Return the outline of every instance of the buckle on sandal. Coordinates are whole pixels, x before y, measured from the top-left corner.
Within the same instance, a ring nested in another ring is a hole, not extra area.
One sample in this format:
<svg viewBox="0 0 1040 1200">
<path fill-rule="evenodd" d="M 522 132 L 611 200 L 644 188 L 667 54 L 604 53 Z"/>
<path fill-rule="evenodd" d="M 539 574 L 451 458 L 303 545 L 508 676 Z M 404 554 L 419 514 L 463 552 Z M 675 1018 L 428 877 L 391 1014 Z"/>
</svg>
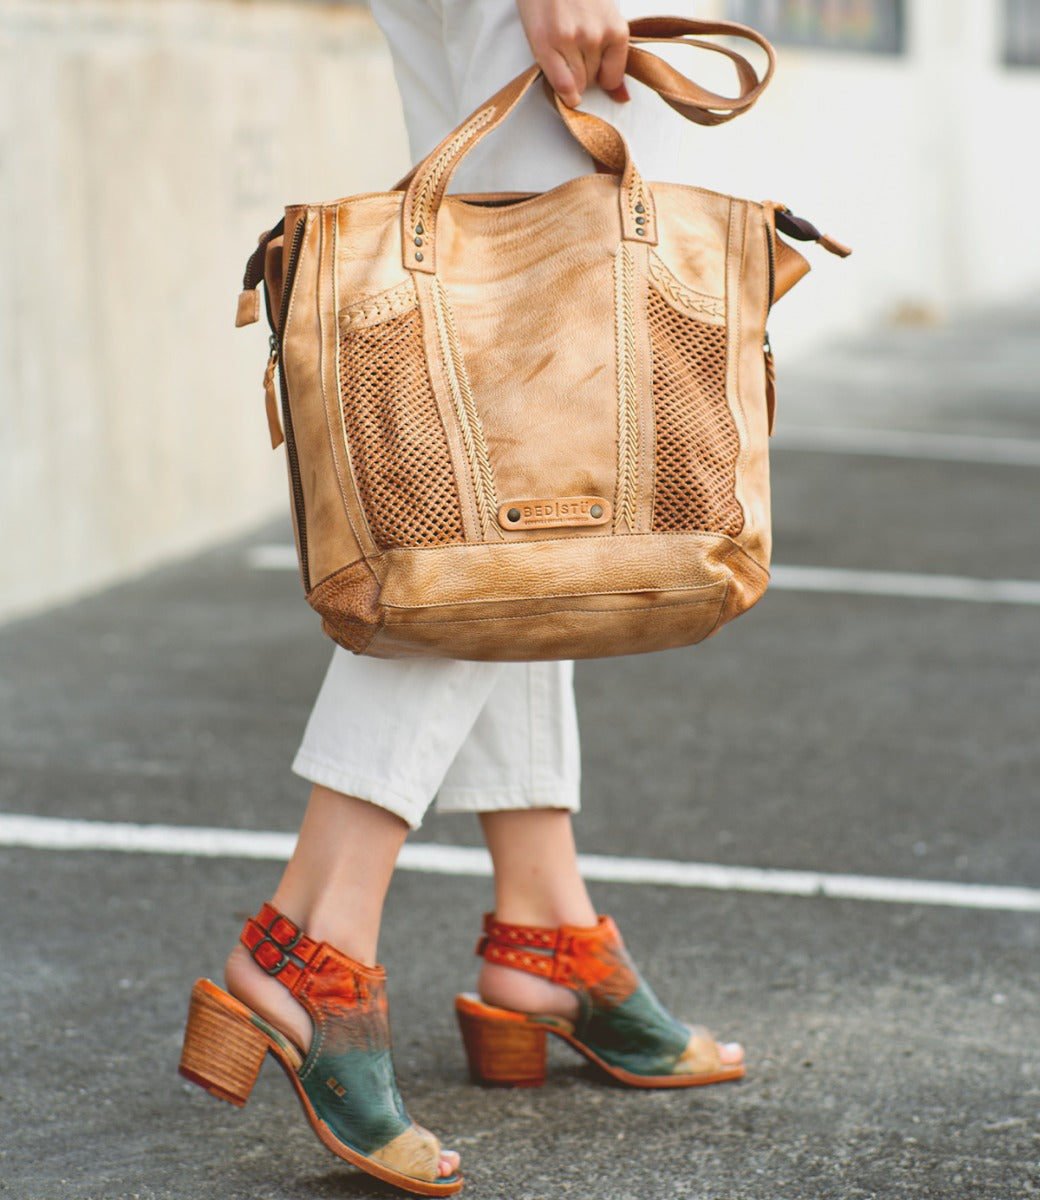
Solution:
<svg viewBox="0 0 1040 1200">
<path fill-rule="evenodd" d="M 265 933 L 252 949 L 252 956 L 257 965 L 270 976 L 277 976 L 293 959 L 290 953 L 303 937 L 302 931 L 298 931 L 295 937 L 285 944 L 281 944 L 269 933 Z M 271 945 L 279 955 L 279 961 L 269 967 L 260 961 L 259 954 L 264 943 Z"/>
</svg>

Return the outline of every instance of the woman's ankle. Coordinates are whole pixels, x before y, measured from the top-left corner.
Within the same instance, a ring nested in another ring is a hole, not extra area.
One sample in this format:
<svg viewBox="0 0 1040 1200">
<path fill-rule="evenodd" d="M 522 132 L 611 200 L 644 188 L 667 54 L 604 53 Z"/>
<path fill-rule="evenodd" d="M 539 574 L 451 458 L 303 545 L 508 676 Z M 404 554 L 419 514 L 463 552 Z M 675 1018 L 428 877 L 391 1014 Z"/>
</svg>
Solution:
<svg viewBox="0 0 1040 1200">
<path fill-rule="evenodd" d="M 579 1014 L 578 997 L 568 988 L 512 968 L 492 963 L 484 963 L 478 978 L 477 989 L 482 1001 L 495 1006 L 529 1014 L 552 1015 L 575 1021 Z"/>
<path fill-rule="evenodd" d="M 246 947 L 240 944 L 234 947 L 225 964 L 225 982 L 227 991 L 288 1038 L 305 1054 L 309 1048 L 313 1033 L 312 1021 L 306 1011 L 282 983 L 267 974 L 253 959 Z"/>
</svg>

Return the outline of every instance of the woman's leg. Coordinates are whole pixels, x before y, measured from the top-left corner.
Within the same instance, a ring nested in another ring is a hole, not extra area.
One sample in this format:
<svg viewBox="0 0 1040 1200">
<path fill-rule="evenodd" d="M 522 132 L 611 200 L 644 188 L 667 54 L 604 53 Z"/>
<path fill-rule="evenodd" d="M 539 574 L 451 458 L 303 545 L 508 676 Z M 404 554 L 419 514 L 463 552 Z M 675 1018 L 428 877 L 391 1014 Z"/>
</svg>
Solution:
<svg viewBox="0 0 1040 1200">
<path fill-rule="evenodd" d="M 579 808 L 580 756 L 571 662 L 504 663 L 473 726 L 447 772 L 437 800 L 438 811 L 477 813 L 492 858 L 495 877 L 494 916 L 509 925 L 554 929 L 563 926 L 591 930 L 599 920 L 580 871 L 571 816 Z M 580 1003 L 574 991 L 523 971 L 488 961 L 483 962 L 477 988 L 484 1003 L 520 1012 L 550 1014 L 574 1020 Z M 738 1045 L 719 1046 L 719 1057 L 724 1065 L 740 1063 L 744 1054 Z"/>
<path fill-rule="evenodd" d="M 399 850 L 408 832 L 408 824 L 393 813 L 362 800 L 315 785 L 293 854 L 271 903 L 317 941 L 327 941 L 348 956 L 368 966 L 376 965 L 378 936 L 383 905 Z M 311 1019 L 282 984 L 265 973 L 242 944 L 237 944 L 227 961 L 225 975 L 229 991 L 289 1036 L 304 1051 L 311 1041 Z"/>
<path fill-rule="evenodd" d="M 447 773 L 437 799 L 437 812 L 477 813 L 492 858 L 495 875 L 495 916 L 505 922 L 543 927 L 596 925 L 597 916 L 579 871 L 571 817 L 580 805 L 580 747 L 573 687 L 573 663 L 567 662 L 504 663 L 477 719 Z M 575 1014 L 577 1003 L 574 993 L 508 967 L 484 963 L 477 988 L 486 1002 L 527 1012 L 548 1012 L 570 1017 Z"/>
<path fill-rule="evenodd" d="M 564 925 L 590 929 L 599 919 L 587 892 L 578 861 L 570 811 L 532 809 L 481 814 L 481 824 L 495 870 L 495 918 L 507 924 L 553 928 Z M 574 991 L 510 967 L 484 961 L 478 981 L 478 993 L 486 1003 L 521 1012 L 550 1014 L 576 1020 L 579 1015 L 579 1001 Z M 740 1065 L 745 1055 L 739 1043 L 719 1043 L 718 1056 L 723 1066 Z"/>
<path fill-rule="evenodd" d="M 530 809 L 512 812 L 485 812 L 479 820 L 494 864 L 494 914 L 497 919 L 511 925 L 534 925 L 548 930 L 564 924 L 590 929 L 598 918 L 579 866 L 570 812 L 548 809 Z M 576 1021 L 579 1004 L 575 992 L 510 967 L 484 962 L 476 988 L 484 1002 L 524 1013 L 547 1013 Z M 719 1058 L 727 1067 L 744 1061 L 744 1047 L 733 1042 L 719 1044 Z"/>
<path fill-rule="evenodd" d="M 295 849 L 271 903 L 317 941 L 325 941 L 366 966 L 375 966 L 383 905 L 396 860 L 409 828 L 403 818 L 367 802 L 318 785 L 314 786 Z M 304 1009 L 281 982 L 269 976 L 240 943 L 227 959 L 225 974 L 228 991 L 292 1040 L 304 1053 L 311 1043 L 312 1022 Z M 450 1177 L 459 1169 L 459 1154 L 442 1149 L 438 1171 L 442 1177 Z"/>
<path fill-rule="evenodd" d="M 495 875 L 495 917 L 505 923 L 546 927 L 565 925 L 591 927 L 598 921 L 578 865 L 570 811 L 548 809 L 481 813 L 481 826 L 493 863 Z M 550 1013 L 574 1019 L 578 1016 L 578 1000 L 572 991 L 507 967 L 484 962 L 478 981 L 478 992 L 487 1003 L 530 1013 Z"/>
<path fill-rule="evenodd" d="M 498 664 L 421 660 L 394 662 L 360 658 L 335 650 L 293 767 L 314 785 L 295 849 L 272 899 L 273 906 L 317 942 L 326 942 L 365 967 L 376 964 L 382 908 L 398 855 L 409 829 L 419 824 L 430 801 L 480 713 L 500 669 Z M 228 957 L 225 972 L 228 991 L 307 1051 L 313 1032 L 309 1015 L 282 983 L 268 976 L 241 944 Z M 458 1167 L 458 1155 L 443 1152 L 439 1172 L 450 1177 Z"/>
</svg>

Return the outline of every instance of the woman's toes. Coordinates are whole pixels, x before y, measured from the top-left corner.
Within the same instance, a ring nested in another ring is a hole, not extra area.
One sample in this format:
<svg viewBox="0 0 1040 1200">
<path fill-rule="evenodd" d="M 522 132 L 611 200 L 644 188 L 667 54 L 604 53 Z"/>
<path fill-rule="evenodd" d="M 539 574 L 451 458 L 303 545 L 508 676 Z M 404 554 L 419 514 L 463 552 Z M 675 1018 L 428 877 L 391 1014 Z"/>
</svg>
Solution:
<svg viewBox="0 0 1040 1200">
<path fill-rule="evenodd" d="M 744 1050 L 741 1044 L 733 1042 L 718 1044 L 720 1059 L 723 1065 L 730 1066 L 741 1065 L 744 1061 Z"/>
<path fill-rule="evenodd" d="M 441 1178 L 453 1176 L 458 1170 L 460 1165 L 460 1157 L 458 1153 L 454 1151 L 442 1151 L 440 1156 L 439 1165 L 439 1174 Z"/>
</svg>

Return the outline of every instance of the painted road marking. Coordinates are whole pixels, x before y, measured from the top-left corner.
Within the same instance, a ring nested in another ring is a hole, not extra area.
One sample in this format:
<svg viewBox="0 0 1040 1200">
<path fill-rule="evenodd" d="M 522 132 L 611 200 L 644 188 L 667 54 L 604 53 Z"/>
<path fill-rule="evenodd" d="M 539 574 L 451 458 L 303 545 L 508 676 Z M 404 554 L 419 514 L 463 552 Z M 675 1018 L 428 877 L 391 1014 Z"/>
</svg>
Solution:
<svg viewBox="0 0 1040 1200">
<path fill-rule="evenodd" d="M 804 426 L 793 425 L 778 428 L 772 440 L 774 446 L 784 449 L 882 457 L 889 457 L 991 465 L 1040 467 L 1040 439 L 991 437 L 877 429 Z"/>
<path fill-rule="evenodd" d="M 994 579 L 873 570 L 774 565 L 771 569 L 771 588 L 779 590 L 918 599 L 960 601 L 989 604 L 1040 605 L 1040 580 Z M 256 570 L 293 571 L 297 569 L 296 549 L 292 544 L 262 544 L 247 549 L 247 562 Z"/>
<path fill-rule="evenodd" d="M 916 599 L 960 601 L 989 604 L 1040 605 L 1040 580 L 993 579 L 886 571 L 775 565 L 770 569 L 770 587 L 782 590 L 895 597 Z"/>
<path fill-rule="evenodd" d="M 247 551 L 247 562 L 250 567 L 257 570 L 284 571 L 296 571 L 298 567 L 296 547 L 291 544 L 261 544 L 250 547 Z"/>
<path fill-rule="evenodd" d="M 598 855 L 581 855 L 579 861 L 586 879 L 599 882 L 630 883 L 816 898 L 842 899 L 1020 912 L 1040 912 L 1040 889 L 1035 888 L 918 880 Z M 286 861 L 295 843 L 295 835 L 277 832 L 48 818 L 0 813 L 0 846 L 63 851 L 100 851 Z M 410 871 L 457 876 L 489 877 L 492 873 L 490 858 L 485 849 L 417 842 L 403 847 L 398 866 Z"/>
</svg>

